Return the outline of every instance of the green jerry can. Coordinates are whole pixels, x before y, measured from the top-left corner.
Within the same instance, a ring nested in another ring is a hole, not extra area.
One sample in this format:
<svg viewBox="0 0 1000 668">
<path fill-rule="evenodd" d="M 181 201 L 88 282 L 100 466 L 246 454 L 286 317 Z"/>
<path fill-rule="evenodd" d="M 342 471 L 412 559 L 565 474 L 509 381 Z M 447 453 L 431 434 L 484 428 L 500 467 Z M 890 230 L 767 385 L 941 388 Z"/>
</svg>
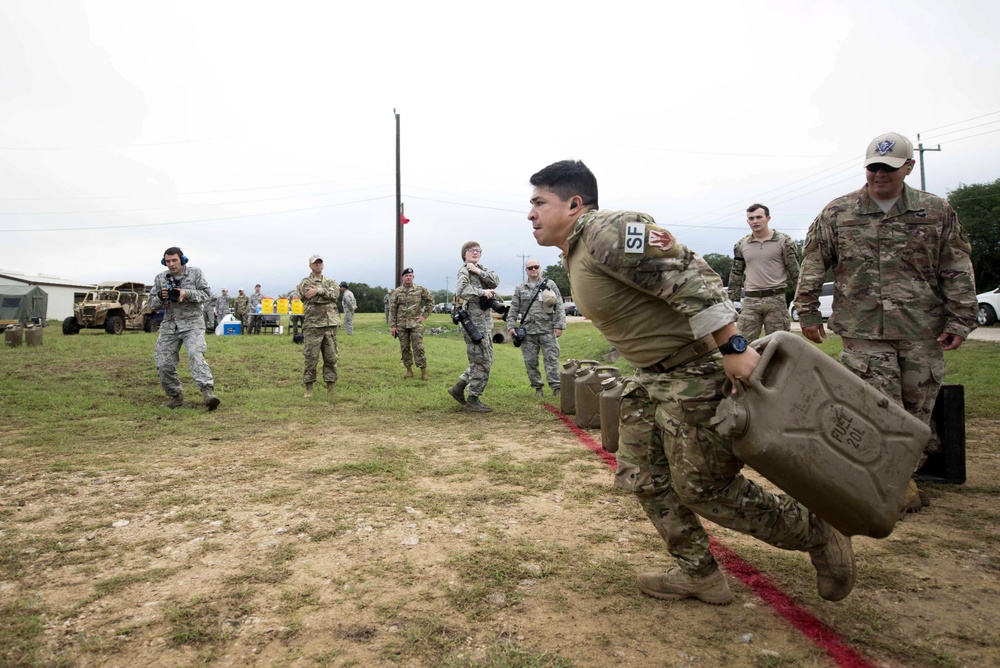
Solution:
<svg viewBox="0 0 1000 668">
<path fill-rule="evenodd" d="M 599 365 L 599 361 L 595 360 L 583 360 L 569 359 L 563 365 L 563 370 L 560 374 L 560 411 L 565 415 L 573 415 L 575 412 L 575 374 L 582 367 L 587 367 Z"/>
<path fill-rule="evenodd" d="M 610 453 L 614 453 L 618 451 L 619 441 L 620 402 L 624 388 L 625 378 L 618 377 L 606 378 L 601 383 L 601 391 L 599 396 L 600 422 L 602 446 L 604 450 Z"/>
<path fill-rule="evenodd" d="M 728 394 L 731 388 L 726 382 L 727 397 L 721 401 L 713 422 L 720 433 L 731 438 L 736 456 L 845 535 L 889 536 L 899 516 L 905 488 L 930 437 L 930 428 L 799 335 L 779 331 L 752 343 L 762 358 L 736 399 Z"/>
<path fill-rule="evenodd" d="M 574 380 L 575 401 L 576 407 L 575 422 L 578 427 L 588 429 L 601 427 L 598 396 L 602 389 L 601 384 L 606 379 L 620 376 L 620 370 L 614 366 L 601 365 L 592 367 L 582 367 L 577 370 Z"/>
</svg>

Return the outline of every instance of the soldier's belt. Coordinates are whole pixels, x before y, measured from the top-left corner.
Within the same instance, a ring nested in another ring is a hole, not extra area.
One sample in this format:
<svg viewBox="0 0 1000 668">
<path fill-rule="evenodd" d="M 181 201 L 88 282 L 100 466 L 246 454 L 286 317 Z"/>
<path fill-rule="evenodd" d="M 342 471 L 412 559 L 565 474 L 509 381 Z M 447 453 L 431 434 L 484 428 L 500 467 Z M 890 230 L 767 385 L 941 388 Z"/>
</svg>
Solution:
<svg viewBox="0 0 1000 668">
<path fill-rule="evenodd" d="M 687 345 L 655 364 L 638 369 L 642 372 L 655 373 L 664 373 L 696 359 L 717 349 L 718 347 L 713 336 L 709 334 Z"/>
<path fill-rule="evenodd" d="M 785 290 L 781 288 L 777 289 L 774 289 L 758 291 L 746 291 L 745 294 L 746 297 L 756 298 L 771 297 L 769 296 L 783 295 L 785 292 Z"/>
</svg>

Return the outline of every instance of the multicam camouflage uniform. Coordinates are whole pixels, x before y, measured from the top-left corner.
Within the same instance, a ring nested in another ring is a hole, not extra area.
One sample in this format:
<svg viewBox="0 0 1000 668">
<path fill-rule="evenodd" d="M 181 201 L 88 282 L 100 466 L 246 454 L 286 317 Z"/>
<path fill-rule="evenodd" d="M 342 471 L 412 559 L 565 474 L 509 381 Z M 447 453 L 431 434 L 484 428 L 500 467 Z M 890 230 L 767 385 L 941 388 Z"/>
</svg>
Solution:
<svg viewBox="0 0 1000 668">
<path fill-rule="evenodd" d="M 241 324 L 241 330 L 243 334 L 247 333 L 249 306 L 249 297 L 245 294 L 240 294 L 234 299 L 233 306 L 234 316 Z"/>
<path fill-rule="evenodd" d="M 544 385 L 538 366 L 539 351 L 542 350 L 543 364 L 550 389 L 554 391 L 560 389 L 561 372 L 559 363 L 560 345 L 553 329 L 564 330 L 566 325 L 563 298 L 557 285 L 552 280 L 543 280 L 544 285 L 539 291 L 539 282 L 525 281 L 518 285 L 513 294 L 506 324 L 509 330 L 523 325 L 527 335 L 521 345 L 521 350 L 530 384 L 535 390 L 540 390 Z M 542 293 L 545 289 L 555 293 L 556 299 L 553 309 L 548 313 L 542 302 Z"/>
<path fill-rule="evenodd" d="M 779 548 L 804 551 L 827 543 L 831 528 L 787 495 L 773 495 L 740 474 L 743 464 L 733 453 L 731 442 L 708 423 L 723 395 L 724 372 L 719 353 L 708 354 L 663 373 L 645 370 L 669 355 L 736 320 L 736 313 L 718 276 L 700 256 L 682 245 L 648 215 L 630 212 L 594 211 L 579 216 L 569 240 L 569 250 L 563 257 L 578 307 L 637 370 L 636 378 L 627 381 L 621 401 L 620 442 L 615 486 L 634 492 L 682 570 L 693 577 L 704 577 L 717 569 L 699 515 L 725 527 L 746 533 Z"/>
<path fill-rule="evenodd" d="M 455 290 L 457 300 L 463 303 L 472 323 L 483 336 L 481 343 L 473 343 L 467 332 L 463 332 L 466 341 L 469 366 L 460 376 L 460 380 L 468 383 L 467 392 L 469 397 L 478 397 L 484 392 L 489 376 L 493 360 L 492 335 L 492 322 L 491 309 L 481 309 L 479 297 L 487 290 L 494 290 L 499 285 L 499 277 L 497 273 L 487 269 L 480 264 L 475 265 L 481 269 L 481 274 L 470 273 L 464 263 L 458 272 Z"/>
<path fill-rule="evenodd" d="M 324 277 L 315 278 L 311 274 L 298 283 L 297 290 L 303 302 L 303 351 L 305 362 L 303 377 L 304 384 L 311 385 L 316 381 L 316 368 L 321 352 L 323 359 L 323 378 L 326 383 L 335 383 L 337 379 L 338 352 L 337 347 L 337 331 L 340 321 L 336 304 L 340 293 L 339 286 L 335 280 Z M 305 293 L 311 287 L 318 292 L 310 299 L 305 298 Z"/>
<path fill-rule="evenodd" d="M 357 307 L 356 299 L 353 293 L 349 289 L 343 290 L 342 300 L 342 304 L 344 312 L 343 325 L 346 334 L 353 335 L 353 317 Z"/>
<path fill-rule="evenodd" d="M 828 267 L 834 271 L 833 313 L 828 324 L 830 330 L 841 335 L 845 344 L 840 360 L 855 374 L 893 399 L 908 412 L 928 423 L 945 370 L 943 351 L 935 339 L 944 332 L 967 338 L 976 325 L 977 305 L 969 239 L 954 210 L 945 200 L 905 185 L 901 196 L 886 215 L 864 188 L 832 201 L 813 222 L 807 236 L 801 277 L 795 301 L 802 327 L 822 324 L 818 299 Z M 940 445 L 932 438 L 932 449 Z"/>
<path fill-rule="evenodd" d="M 397 329 L 403 365 L 409 368 L 415 363 L 419 369 L 426 369 L 427 363 L 423 343 L 423 324 L 416 319 L 421 316 L 426 319 L 431 313 L 433 306 L 433 297 L 427 288 L 414 284 L 408 288 L 404 285 L 397 288 L 391 295 L 389 302 L 389 325 Z"/>
<path fill-rule="evenodd" d="M 182 386 L 176 370 L 181 344 L 187 350 L 191 375 L 199 390 L 212 389 L 214 385 L 212 372 L 204 357 L 207 347 L 205 336 L 205 322 L 203 308 L 210 298 L 210 289 L 200 269 L 185 265 L 181 274 L 174 275 L 168 270 L 157 275 L 154 280 L 152 293 L 149 300 L 149 308 L 154 313 L 161 308 L 166 309 L 159 331 L 154 356 L 161 384 L 166 395 L 173 397 L 182 395 Z M 172 287 L 182 289 L 185 293 L 183 302 L 162 302 L 161 291 Z"/>
<path fill-rule="evenodd" d="M 751 233 L 734 245 L 734 259 L 729 280 L 728 293 L 731 301 L 740 300 L 747 264 L 747 256 L 759 262 L 776 262 L 780 258 L 782 266 L 752 267 L 759 273 L 781 276 L 780 282 L 773 285 L 752 285 L 748 280 L 747 293 L 742 300 L 742 308 L 737 325 L 742 335 L 749 341 L 759 338 L 762 325 L 765 335 L 778 331 L 790 331 L 788 310 L 785 298 L 785 287 L 790 282 L 794 287 L 799 277 L 799 258 L 794 239 L 773 229 L 772 237 L 764 241 L 756 241 Z M 780 252 L 775 252 L 766 246 L 781 244 Z M 750 293 L 760 293 L 755 296 Z"/>
<path fill-rule="evenodd" d="M 257 309 L 262 303 L 264 295 L 256 290 L 249 295 L 249 333 L 256 334 L 260 334 L 261 330 L 262 318 Z"/>
</svg>

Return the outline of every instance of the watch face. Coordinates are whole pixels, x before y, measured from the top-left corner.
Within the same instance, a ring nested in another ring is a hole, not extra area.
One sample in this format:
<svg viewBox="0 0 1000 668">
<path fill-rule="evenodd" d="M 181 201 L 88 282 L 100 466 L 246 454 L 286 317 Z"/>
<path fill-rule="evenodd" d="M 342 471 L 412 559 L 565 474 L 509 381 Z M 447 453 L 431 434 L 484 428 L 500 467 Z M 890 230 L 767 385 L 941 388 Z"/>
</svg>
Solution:
<svg viewBox="0 0 1000 668">
<path fill-rule="evenodd" d="M 740 353 L 745 352 L 748 346 L 747 340 L 741 335 L 735 335 L 730 338 L 730 343 L 732 347 L 735 352 Z"/>
</svg>

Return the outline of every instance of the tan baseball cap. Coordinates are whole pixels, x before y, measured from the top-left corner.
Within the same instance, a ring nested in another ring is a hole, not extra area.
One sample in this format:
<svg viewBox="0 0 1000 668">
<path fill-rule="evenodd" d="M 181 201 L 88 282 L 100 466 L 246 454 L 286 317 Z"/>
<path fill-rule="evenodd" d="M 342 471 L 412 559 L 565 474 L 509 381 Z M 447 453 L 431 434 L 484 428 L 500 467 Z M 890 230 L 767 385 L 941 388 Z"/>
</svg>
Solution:
<svg viewBox="0 0 1000 668">
<path fill-rule="evenodd" d="M 322 256 L 320 255 L 311 255 L 309 259 L 309 264 L 313 264 L 314 263 L 318 260 L 322 261 Z"/>
<path fill-rule="evenodd" d="M 866 168 L 869 164 L 882 163 L 895 168 L 901 167 L 909 160 L 913 159 L 913 146 L 909 139 L 897 133 L 891 132 L 876 137 L 869 145 L 864 164 Z"/>
</svg>

